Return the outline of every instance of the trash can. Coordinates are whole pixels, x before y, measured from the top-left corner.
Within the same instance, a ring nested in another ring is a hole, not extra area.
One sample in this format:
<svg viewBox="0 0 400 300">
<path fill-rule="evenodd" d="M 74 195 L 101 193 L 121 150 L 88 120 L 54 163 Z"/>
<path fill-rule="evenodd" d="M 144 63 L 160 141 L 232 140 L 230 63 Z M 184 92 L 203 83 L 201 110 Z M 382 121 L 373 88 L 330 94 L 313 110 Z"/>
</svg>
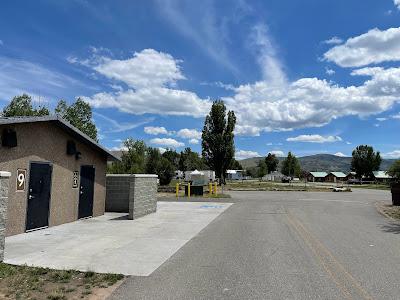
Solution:
<svg viewBox="0 0 400 300">
<path fill-rule="evenodd" d="M 400 183 L 395 183 L 391 185 L 392 200 L 392 204 L 395 206 L 400 206 Z"/>
<path fill-rule="evenodd" d="M 199 196 L 203 196 L 204 191 L 203 190 L 203 186 L 201 185 L 191 185 L 190 188 L 190 195 L 193 196 L 191 195 Z M 188 187 L 186 184 L 185 189 L 185 196 L 188 196 Z"/>
</svg>

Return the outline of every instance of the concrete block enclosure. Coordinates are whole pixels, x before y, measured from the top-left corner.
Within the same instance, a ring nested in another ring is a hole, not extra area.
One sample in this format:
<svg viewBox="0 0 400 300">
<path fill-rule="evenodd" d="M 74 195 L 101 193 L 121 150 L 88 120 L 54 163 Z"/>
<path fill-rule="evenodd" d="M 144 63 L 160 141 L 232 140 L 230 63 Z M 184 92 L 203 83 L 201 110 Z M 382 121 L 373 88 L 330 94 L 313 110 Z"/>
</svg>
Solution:
<svg viewBox="0 0 400 300">
<path fill-rule="evenodd" d="M 0 118 L 0 170 L 9 172 L 11 176 L 9 180 L 8 216 L 4 234 L 8 236 L 35 229 L 67 223 L 81 218 L 104 215 L 105 207 L 106 165 L 108 160 L 116 160 L 114 156 L 96 142 L 62 119 L 56 116 L 38 117 Z"/>
<path fill-rule="evenodd" d="M 157 206 L 157 175 L 149 174 L 108 174 L 106 178 L 106 212 L 122 212 L 129 213 L 129 219 L 135 219 L 151 213 L 156 212 Z"/>
</svg>

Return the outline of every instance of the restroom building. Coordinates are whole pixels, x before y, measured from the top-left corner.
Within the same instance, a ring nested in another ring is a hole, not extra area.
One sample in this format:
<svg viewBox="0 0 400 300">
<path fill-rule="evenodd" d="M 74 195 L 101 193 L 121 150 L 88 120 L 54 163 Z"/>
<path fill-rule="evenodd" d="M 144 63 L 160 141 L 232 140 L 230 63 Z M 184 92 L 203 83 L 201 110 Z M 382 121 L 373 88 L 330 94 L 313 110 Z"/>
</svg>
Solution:
<svg viewBox="0 0 400 300">
<path fill-rule="evenodd" d="M 46 116 L 42 117 L 30 117 L 0 118 L 0 171 L 12 172 L 9 184 L 8 217 L 6 228 L 6 235 L 8 236 L 70 222 L 80 219 L 102 215 L 105 210 L 106 167 L 109 160 L 119 160 L 113 154 L 63 119 L 57 116 Z"/>
</svg>

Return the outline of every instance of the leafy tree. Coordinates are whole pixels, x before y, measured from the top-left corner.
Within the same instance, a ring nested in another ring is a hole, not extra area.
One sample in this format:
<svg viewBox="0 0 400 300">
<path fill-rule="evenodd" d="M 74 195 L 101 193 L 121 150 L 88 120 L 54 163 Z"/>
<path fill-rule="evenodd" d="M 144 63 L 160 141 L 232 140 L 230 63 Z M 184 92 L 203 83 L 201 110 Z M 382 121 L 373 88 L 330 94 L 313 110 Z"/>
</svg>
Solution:
<svg viewBox="0 0 400 300">
<path fill-rule="evenodd" d="M 49 110 L 43 106 L 39 106 L 38 108 L 34 108 L 32 104 L 32 100 L 30 96 L 26 94 L 19 96 L 15 96 L 7 106 L 3 109 L 2 116 L 4 117 L 8 117 L 31 116 L 42 116 L 49 115 Z"/>
<path fill-rule="evenodd" d="M 400 179 L 400 160 L 396 160 L 391 166 L 388 171 L 387 173 L 391 176 L 397 181 L 399 181 Z"/>
<path fill-rule="evenodd" d="M 260 160 L 258 164 L 258 168 L 257 173 L 258 178 L 260 178 L 260 179 L 265 176 L 268 172 L 267 166 L 264 160 Z"/>
<path fill-rule="evenodd" d="M 256 178 L 258 174 L 257 173 L 257 168 L 253 167 L 249 168 L 247 168 L 246 171 L 246 176 L 249 176 L 253 178 Z"/>
<path fill-rule="evenodd" d="M 266 165 L 269 173 L 273 172 L 277 170 L 277 167 L 279 163 L 279 161 L 276 156 L 275 154 L 268 153 L 268 154 L 265 160 Z"/>
<path fill-rule="evenodd" d="M 221 179 L 220 183 L 225 181 L 225 174 L 234 156 L 235 151 L 234 142 L 234 134 L 233 132 L 235 127 L 236 119 L 234 112 L 230 111 L 226 114 L 226 108 L 223 101 L 218 100 L 213 102 L 210 113 L 206 117 L 202 133 L 202 154 L 208 166 L 215 171 L 217 177 Z"/>
<path fill-rule="evenodd" d="M 114 163 L 109 172 L 115 173 L 132 174 L 136 174 L 145 173 L 146 169 L 146 155 L 147 147 L 143 141 L 138 140 L 136 141 L 130 138 L 123 143 L 126 149 L 122 152 L 121 162 Z"/>
<path fill-rule="evenodd" d="M 86 102 L 80 98 L 77 98 L 73 104 L 69 105 L 64 100 L 60 100 L 56 108 L 55 109 L 55 113 L 60 116 L 67 121 L 72 125 L 87 135 L 91 138 L 97 141 L 97 129 L 92 119 L 92 110 L 90 104 Z"/>
<path fill-rule="evenodd" d="M 162 157 L 166 158 L 169 162 L 170 161 L 176 171 L 177 170 L 179 169 L 180 154 L 176 152 L 177 151 L 171 149 L 167 149 L 162 155 Z"/>
<path fill-rule="evenodd" d="M 297 177 L 300 176 L 301 170 L 299 162 L 297 158 L 290 152 L 288 152 L 288 155 L 282 163 L 282 167 L 281 171 L 284 175 L 293 177 Z"/>
<path fill-rule="evenodd" d="M 161 157 L 157 170 L 156 174 L 158 174 L 160 182 L 160 185 L 168 185 L 171 181 L 174 175 L 175 169 L 175 168 L 171 162 L 166 158 L 165 157 Z"/>
<path fill-rule="evenodd" d="M 145 172 L 149 174 L 157 174 L 159 167 L 161 156 L 159 149 L 155 148 L 148 148 L 147 151 L 146 163 Z"/>
<path fill-rule="evenodd" d="M 355 172 L 358 178 L 369 177 L 369 178 L 373 176 L 373 172 L 379 169 L 382 160 L 379 151 L 375 153 L 373 147 L 366 145 L 361 145 L 355 148 L 352 153 L 351 170 Z"/>
<path fill-rule="evenodd" d="M 229 169 L 236 170 L 243 170 L 243 168 L 239 161 L 235 160 L 237 159 L 232 159 L 232 161 L 229 167 Z"/>
<path fill-rule="evenodd" d="M 185 172 L 186 171 L 192 171 L 196 169 L 200 170 L 205 168 L 204 167 L 204 163 L 202 159 L 197 152 L 193 152 L 190 147 L 186 147 L 180 154 L 180 158 L 178 163 L 179 169 L 180 170 Z"/>
<path fill-rule="evenodd" d="M 171 181 L 174 175 L 175 168 L 173 164 L 167 158 L 162 156 L 158 148 L 148 148 L 147 152 L 146 163 L 146 173 L 153 174 L 157 174 L 159 178 L 161 185 L 168 185 Z"/>
<path fill-rule="evenodd" d="M 125 140 L 124 145 L 126 149 L 122 152 L 121 162 L 116 162 L 107 168 L 109 173 L 130 174 L 141 174 L 139 173 L 157 174 L 161 185 L 166 185 L 170 183 L 174 175 L 175 168 L 168 158 L 162 156 L 159 149 L 146 146 L 144 141 L 130 139 Z"/>
</svg>

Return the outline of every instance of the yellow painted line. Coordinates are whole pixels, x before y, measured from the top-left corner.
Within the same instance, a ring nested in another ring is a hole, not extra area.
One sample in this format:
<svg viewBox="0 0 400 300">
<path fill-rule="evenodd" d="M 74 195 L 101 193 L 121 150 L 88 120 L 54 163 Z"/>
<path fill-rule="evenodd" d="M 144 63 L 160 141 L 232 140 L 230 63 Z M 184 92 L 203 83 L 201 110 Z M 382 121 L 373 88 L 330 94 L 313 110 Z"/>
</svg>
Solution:
<svg viewBox="0 0 400 300">
<path fill-rule="evenodd" d="M 288 216 L 288 220 L 290 224 L 296 231 L 317 258 L 319 263 L 323 268 L 342 293 L 345 298 L 350 300 L 354 298 L 352 298 L 350 293 L 347 288 L 340 283 L 336 278 L 331 270 L 327 264 L 325 263 L 323 258 L 317 250 L 312 244 L 309 240 L 301 231 L 298 227 Z"/>
<path fill-rule="evenodd" d="M 331 278 L 336 284 L 347 299 L 352 299 L 351 290 L 345 285 L 348 284 L 360 296 L 364 299 L 371 300 L 373 299 L 363 287 L 358 282 L 346 269 L 334 256 L 308 229 L 292 214 L 288 212 L 287 216 L 289 223 L 298 233 L 318 259 L 320 263 Z"/>
</svg>

